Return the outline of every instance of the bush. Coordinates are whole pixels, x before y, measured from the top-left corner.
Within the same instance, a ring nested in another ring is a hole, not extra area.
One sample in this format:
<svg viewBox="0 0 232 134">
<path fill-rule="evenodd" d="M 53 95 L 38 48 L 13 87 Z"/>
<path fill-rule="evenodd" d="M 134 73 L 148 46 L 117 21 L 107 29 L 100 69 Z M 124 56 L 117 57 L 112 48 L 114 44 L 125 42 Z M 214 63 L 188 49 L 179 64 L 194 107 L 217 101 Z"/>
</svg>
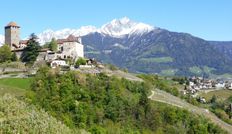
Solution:
<svg viewBox="0 0 232 134">
<path fill-rule="evenodd" d="M 78 59 L 75 64 L 75 67 L 79 67 L 81 65 L 86 65 L 86 59 L 82 58 L 78 58 Z"/>
</svg>

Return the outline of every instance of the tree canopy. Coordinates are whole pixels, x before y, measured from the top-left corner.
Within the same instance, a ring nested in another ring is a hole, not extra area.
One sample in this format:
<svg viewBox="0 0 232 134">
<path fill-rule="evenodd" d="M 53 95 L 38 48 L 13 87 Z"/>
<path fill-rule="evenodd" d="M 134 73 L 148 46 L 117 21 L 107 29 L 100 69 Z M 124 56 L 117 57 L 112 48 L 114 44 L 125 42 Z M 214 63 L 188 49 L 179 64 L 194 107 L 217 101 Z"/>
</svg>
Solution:
<svg viewBox="0 0 232 134">
<path fill-rule="evenodd" d="M 121 79 L 114 77 L 110 77 L 103 73 L 95 75 L 85 74 L 78 72 L 68 72 L 64 74 L 55 73 L 47 67 L 39 69 L 32 84 L 32 89 L 28 95 L 28 97 L 32 103 L 40 106 L 50 113 L 55 117 L 63 122 L 71 128 L 83 128 L 92 133 L 136 133 L 169 133 L 173 134 L 186 133 L 192 134 L 197 133 L 225 133 L 220 128 L 207 121 L 203 117 L 191 114 L 186 110 L 184 110 L 149 100 L 148 98 L 148 94 L 152 87 L 151 84 L 144 82 L 133 82 L 123 78 Z"/>
<path fill-rule="evenodd" d="M 27 64 L 31 65 L 36 61 L 38 54 L 39 56 L 39 51 L 41 48 L 38 41 L 36 40 L 38 39 L 36 35 L 34 33 L 32 34 L 31 34 L 26 48 L 25 48 L 21 57 L 21 59 L 22 61 L 27 63 Z"/>
<path fill-rule="evenodd" d="M 80 57 L 80 59 L 79 57 L 75 64 L 76 68 L 77 67 L 81 65 L 85 65 L 86 63 L 86 59 Z"/>
<path fill-rule="evenodd" d="M 4 45 L 0 47 L 0 63 L 7 62 L 7 61 L 11 61 L 12 53 L 10 48 L 9 45 L 5 44 Z"/>
<path fill-rule="evenodd" d="M 52 51 L 57 51 L 58 49 L 58 47 L 57 42 L 55 38 L 52 38 L 51 42 L 48 44 L 49 49 Z"/>
</svg>

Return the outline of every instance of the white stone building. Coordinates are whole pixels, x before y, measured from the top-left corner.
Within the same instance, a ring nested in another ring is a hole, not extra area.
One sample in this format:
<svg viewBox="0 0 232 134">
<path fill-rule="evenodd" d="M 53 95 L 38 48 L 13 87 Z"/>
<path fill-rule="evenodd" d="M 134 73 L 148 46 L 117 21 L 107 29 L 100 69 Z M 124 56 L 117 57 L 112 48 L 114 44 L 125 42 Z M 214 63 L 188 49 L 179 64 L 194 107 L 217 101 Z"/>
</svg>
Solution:
<svg viewBox="0 0 232 134">
<path fill-rule="evenodd" d="M 81 41 L 81 38 L 73 36 L 74 35 L 70 35 L 65 39 L 59 39 L 57 40 L 58 48 L 57 57 L 62 59 L 71 58 L 76 60 L 77 59 L 81 57 L 84 57 L 84 48 Z"/>
</svg>

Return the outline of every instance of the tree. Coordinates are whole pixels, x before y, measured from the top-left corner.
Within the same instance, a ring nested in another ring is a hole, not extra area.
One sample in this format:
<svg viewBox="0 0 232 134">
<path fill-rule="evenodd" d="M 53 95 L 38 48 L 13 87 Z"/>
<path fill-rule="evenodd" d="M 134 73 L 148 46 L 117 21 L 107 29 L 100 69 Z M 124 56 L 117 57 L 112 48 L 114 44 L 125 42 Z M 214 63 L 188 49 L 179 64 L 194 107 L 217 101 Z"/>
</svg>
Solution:
<svg viewBox="0 0 232 134">
<path fill-rule="evenodd" d="M 1 47 L 0 48 L 0 63 L 7 62 L 5 61 L 10 61 L 11 59 L 12 52 L 11 51 L 10 47 L 6 44 Z"/>
<path fill-rule="evenodd" d="M 11 61 L 17 61 L 18 59 L 16 53 L 14 52 L 11 56 Z"/>
<path fill-rule="evenodd" d="M 57 40 L 56 42 L 55 38 L 52 38 L 51 42 L 48 44 L 48 48 L 52 51 L 57 51 L 58 45 L 57 44 Z"/>
<path fill-rule="evenodd" d="M 215 103 L 217 99 L 218 98 L 214 95 L 213 95 L 210 101 L 211 103 Z"/>
<path fill-rule="evenodd" d="M 85 65 L 86 64 L 86 60 L 84 58 L 80 58 L 76 61 L 75 66 L 78 67 L 80 65 Z"/>
<path fill-rule="evenodd" d="M 21 57 L 21 59 L 22 61 L 28 63 L 26 64 L 31 65 L 36 61 L 38 54 L 39 56 L 39 51 L 41 47 L 40 46 L 38 40 L 37 42 L 37 37 L 34 33 L 32 34 L 31 34 L 26 48 L 25 48 Z"/>
</svg>

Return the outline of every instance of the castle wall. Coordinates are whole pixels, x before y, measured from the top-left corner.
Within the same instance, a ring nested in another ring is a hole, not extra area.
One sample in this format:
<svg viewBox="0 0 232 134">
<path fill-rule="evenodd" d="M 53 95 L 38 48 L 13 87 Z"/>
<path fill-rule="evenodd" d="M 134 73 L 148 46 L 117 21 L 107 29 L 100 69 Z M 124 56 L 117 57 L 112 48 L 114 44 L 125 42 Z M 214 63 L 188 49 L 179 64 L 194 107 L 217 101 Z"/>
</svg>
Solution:
<svg viewBox="0 0 232 134">
<path fill-rule="evenodd" d="M 60 54 L 61 58 L 64 58 L 71 57 L 75 59 L 79 58 L 80 57 L 84 57 L 84 54 L 83 49 L 84 49 L 82 44 L 75 42 L 66 42 L 62 44 L 59 46 L 59 50 L 63 53 Z"/>
<path fill-rule="evenodd" d="M 43 52 L 39 52 L 39 54 L 36 60 L 37 61 L 44 61 L 46 59 L 47 51 L 41 51 Z"/>
</svg>

